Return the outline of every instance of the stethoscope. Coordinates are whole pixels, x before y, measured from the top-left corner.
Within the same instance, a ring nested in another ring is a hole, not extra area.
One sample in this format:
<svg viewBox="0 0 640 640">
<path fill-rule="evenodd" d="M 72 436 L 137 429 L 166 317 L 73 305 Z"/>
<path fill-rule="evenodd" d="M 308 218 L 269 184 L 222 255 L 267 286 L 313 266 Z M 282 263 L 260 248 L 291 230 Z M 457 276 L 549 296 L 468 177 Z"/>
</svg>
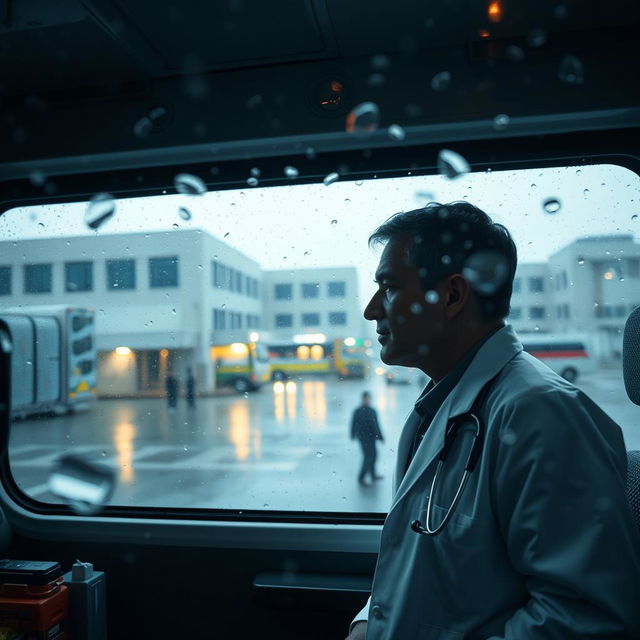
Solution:
<svg viewBox="0 0 640 640">
<path fill-rule="evenodd" d="M 454 512 L 459 502 L 470 475 L 474 471 L 482 453 L 486 431 L 484 422 L 478 416 L 479 410 L 484 401 L 492 383 L 496 379 L 497 375 L 484 385 L 469 412 L 456 416 L 450 420 L 445 433 L 444 444 L 438 456 L 438 461 L 430 489 L 427 503 L 426 516 L 424 526 L 419 519 L 413 520 L 410 525 L 411 529 L 416 533 L 431 536 L 435 536 L 443 531 Z M 432 529 L 432 506 L 437 486 L 437 482 L 445 462 L 461 427 L 467 424 L 471 420 L 475 426 L 475 432 L 472 445 L 469 453 L 463 474 L 455 495 L 440 524 Z"/>
</svg>

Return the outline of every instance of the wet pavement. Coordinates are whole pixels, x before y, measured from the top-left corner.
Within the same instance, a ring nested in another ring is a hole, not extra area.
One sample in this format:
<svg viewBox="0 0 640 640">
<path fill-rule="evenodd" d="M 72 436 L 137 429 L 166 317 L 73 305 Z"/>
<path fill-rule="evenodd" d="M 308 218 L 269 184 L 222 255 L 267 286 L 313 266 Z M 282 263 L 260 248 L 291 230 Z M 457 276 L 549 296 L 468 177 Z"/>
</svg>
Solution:
<svg viewBox="0 0 640 640">
<path fill-rule="evenodd" d="M 307 379 L 267 385 L 257 392 L 246 395 L 200 398 L 192 409 L 181 399 L 175 412 L 170 412 L 163 399 L 98 400 L 89 412 L 68 416 L 25 420 L 11 426 L 10 464 L 17 482 L 28 494 L 47 503 L 57 501 L 48 490 L 47 478 L 54 461 L 64 452 L 73 452 L 115 468 L 118 484 L 110 504 L 139 506 L 346 512 L 386 512 L 391 501 L 391 483 L 397 439 L 403 423 L 422 387 L 415 384 L 387 386 L 382 377 L 374 376 L 368 380 Z M 622 426 L 628 449 L 640 449 L 640 409 L 626 399 L 620 371 L 601 371 L 579 380 L 578 385 Z M 364 389 L 370 390 L 386 442 L 378 444 L 378 472 L 385 478 L 365 488 L 356 482 L 361 458 L 359 443 L 349 440 L 350 417 Z"/>
</svg>

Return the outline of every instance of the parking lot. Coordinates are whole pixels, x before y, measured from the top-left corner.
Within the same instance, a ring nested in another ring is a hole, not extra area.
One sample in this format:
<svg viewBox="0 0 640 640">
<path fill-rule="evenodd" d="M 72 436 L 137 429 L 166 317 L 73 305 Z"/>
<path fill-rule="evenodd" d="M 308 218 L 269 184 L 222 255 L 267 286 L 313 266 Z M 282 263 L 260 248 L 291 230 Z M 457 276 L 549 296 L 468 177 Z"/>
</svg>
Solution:
<svg viewBox="0 0 640 640">
<path fill-rule="evenodd" d="M 10 461 L 17 483 L 30 495 L 44 501 L 56 501 L 48 489 L 48 472 L 61 453 L 72 451 L 116 468 L 118 483 L 111 504 L 126 505 L 343 512 L 386 512 L 391 498 L 391 480 L 397 440 L 405 418 L 422 389 L 416 384 L 387 386 L 381 376 L 364 380 L 338 381 L 332 378 L 308 379 L 271 384 L 252 394 L 199 398 L 193 410 L 181 399 L 175 412 L 170 413 L 163 399 L 98 400 L 90 411 L 70 416 L 31 419 L 13 424 L 11 434 Z M 621 425 L 628 449 L 640 449 L 640 409 L 627 400 L 620 371 L 606 370 L 581 378 L 577 384 Z M 365 389 L 371 390 L 386 442 L 378 445 L 379 457 L 378 470 L 385 478 L 366 488 L 356 482 L 361 456 L 359 444 L 349 439 L 350 416 Z"/>
</svg>

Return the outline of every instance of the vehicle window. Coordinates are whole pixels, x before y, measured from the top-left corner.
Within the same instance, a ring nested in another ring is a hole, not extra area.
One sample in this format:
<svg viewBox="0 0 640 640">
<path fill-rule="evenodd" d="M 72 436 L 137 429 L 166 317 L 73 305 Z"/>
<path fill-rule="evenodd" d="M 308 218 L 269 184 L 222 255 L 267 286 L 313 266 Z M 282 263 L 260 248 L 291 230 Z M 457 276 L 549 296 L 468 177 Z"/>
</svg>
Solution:
<svg viewBox="0 0 640 640">
<path fill-rule="evenodd" d="M 362 319 L 363 308 L 377 286 L 372 282 L 379 257 L 366 243 L 370 232 L 394 213 L 437 201 L 469 200 L 509 228 L 518 246 L 519 264 L 509 318 L 529 352 L 585 391 L 621 425 L 629 448 L 640 448 L 636 408 L 626 399 L 621 374 L 622 332 L 627 315 L 640 302 L 639 177 L 627 168 L 609 165 L 470 173 L 452 180 L 436 175 L 302 183 L 302 176 L 284 185 L 209 191 L 197 196 L 176 193 L 114 200 L 115 211 L 98 229 L 85 226 L 86 202 L 17 207 L 0 216 L 0 317 L 8 321 L 17 341 L 14 374 L 26 382 L 15 389 L 9 461 L 18 486 L 27 494 L 43 502 L 58 503 L 47 478 L 60 455 L 73 453 L 116 470 L 117 485 L 109 504 L 128 506 L 338 512 L 384 512 L 388 509 L 396 446 L 403 422 L 426 382 L 424 374 L 381 363 L 374 327 Z M 364 390 L 371 391 L 385 441 L 378 446 L 378 471 L 385 479 L 365 489 L 357 483 L 361 455 L 358 443 L 350 439 L 350 420 Z"/>
</svg>

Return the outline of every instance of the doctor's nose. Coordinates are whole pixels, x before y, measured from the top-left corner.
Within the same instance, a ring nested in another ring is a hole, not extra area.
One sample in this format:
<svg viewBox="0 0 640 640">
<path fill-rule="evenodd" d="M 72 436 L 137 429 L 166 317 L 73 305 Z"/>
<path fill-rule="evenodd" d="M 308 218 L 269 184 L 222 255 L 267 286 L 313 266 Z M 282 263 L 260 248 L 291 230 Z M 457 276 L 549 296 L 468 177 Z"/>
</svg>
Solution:
<svg viewBox="0 0 640 640">
<path fill-rule="evenodd" d="M 384 308 L 382 304 L 381 292 L 376 292 L 372 297 L 366 307 L 364 311 L 364 319 L 371 321 L 376 320 L 384 317 Z"/>
</svg>

